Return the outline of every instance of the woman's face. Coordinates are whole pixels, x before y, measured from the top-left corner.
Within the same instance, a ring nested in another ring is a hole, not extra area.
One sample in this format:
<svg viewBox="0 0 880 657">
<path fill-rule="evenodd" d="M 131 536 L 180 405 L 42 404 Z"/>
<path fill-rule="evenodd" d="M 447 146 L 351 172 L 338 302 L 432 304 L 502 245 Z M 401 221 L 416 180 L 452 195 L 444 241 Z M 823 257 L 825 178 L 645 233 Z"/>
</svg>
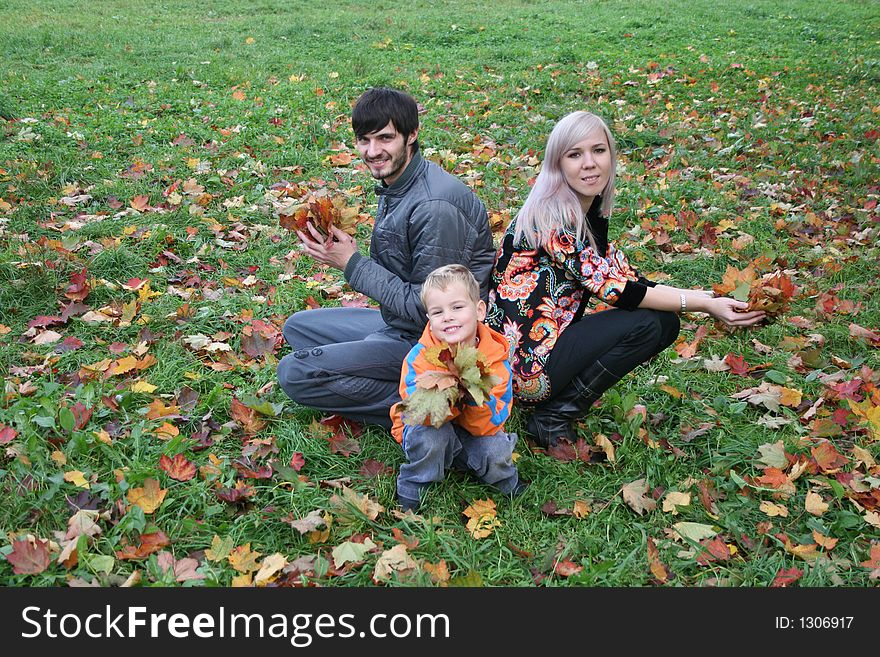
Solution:
<svg viewBox="0 0 880 657">
<path fill-rule="evenodd" d="M 578 196 L 584 213 L 588 210 L 595 197 L 600 195 L 607 184 L 612 170 L 611 152 L 603 129 L 599 126 L 584 139 L 574 145 L 563 154 L 561 167 L 567 183 Z"/>
</svg>

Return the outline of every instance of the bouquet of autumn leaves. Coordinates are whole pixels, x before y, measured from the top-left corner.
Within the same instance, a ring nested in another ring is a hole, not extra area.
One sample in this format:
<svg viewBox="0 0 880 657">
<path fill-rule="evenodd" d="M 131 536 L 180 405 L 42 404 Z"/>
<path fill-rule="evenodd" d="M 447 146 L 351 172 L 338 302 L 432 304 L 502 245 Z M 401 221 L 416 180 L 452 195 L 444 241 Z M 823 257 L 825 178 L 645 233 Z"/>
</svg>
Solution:
<svg viewBox="0 0 880 657">
<path fill-rule="evenodd" d="M 325 189 L 320 189 L 312 193 L 300 186 L 283 183 L 272 187 L 272 196 L 276 199 L 275 203 L 280 225 L 288 230 L 308 233 L 307 224 L 310 223 L 322 236 L 327 237 L 332 234 L 331 227 L 335 227 L 351 235 L 355 234 L 358 225 L 361 221 L 360 204 L 352 204 L 347 195 L 340 193 L 332 193 Z"/>
<path fill-rule="evenodd" d="M 419 374 L 415 380 L 415 391 L 400 403 L 401 418 L 406 425 L 420 425 L 428 423 L 435 427 L 440 427 L 465 404 L 471 403 L 481 406 L 486 402 L 493 387 L 500 382 L 499 377 L 491 374 L 489 364 L 475 346 L 460 344 L 454 345 L 442 344 L 425 349 L 424 357 L 437 368 Z"/>
</svg>

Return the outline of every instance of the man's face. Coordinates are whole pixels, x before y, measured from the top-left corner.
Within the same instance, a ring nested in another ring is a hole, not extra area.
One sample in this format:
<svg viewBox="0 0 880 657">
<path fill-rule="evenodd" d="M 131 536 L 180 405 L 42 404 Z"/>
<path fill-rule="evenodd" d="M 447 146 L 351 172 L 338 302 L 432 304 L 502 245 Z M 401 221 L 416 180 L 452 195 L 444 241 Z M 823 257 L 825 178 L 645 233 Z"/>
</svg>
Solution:
<svg viewBox="0 0 880 657">
<path fill-rule="evenodd" d="M 381 129 L 356 138 L 356 147 L 362 159 L 368 167 L 372 176 L 376 179 L 384 181 L 386 185 L 391 185 L 400 175 L 409 163 L 411 159 L 411 145 L 417 138 L 417 130 L 408 136 L 405 141 L 402 134 L 398 132 L 390 120 L 387 125 Z"/>
</svg>

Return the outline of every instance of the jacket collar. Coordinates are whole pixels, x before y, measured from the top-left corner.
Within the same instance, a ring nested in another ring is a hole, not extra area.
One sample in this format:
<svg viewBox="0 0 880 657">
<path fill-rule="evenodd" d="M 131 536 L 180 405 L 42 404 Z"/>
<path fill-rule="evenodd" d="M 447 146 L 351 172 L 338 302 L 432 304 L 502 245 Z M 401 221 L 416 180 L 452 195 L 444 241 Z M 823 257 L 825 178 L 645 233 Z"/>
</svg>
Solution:
<svg viewBox="0 0 880 657">
<path fill-rule="evenodd" d="M 405 169 L 397 179 L 389 186 L 382 184 L 375 187 L 376 195 L 399 196 L 404 195 L 412 185 L 418 171 L 422 167 L 423 160 L 418 149 L 413 154 L 410 161 Z"/>
</svg>

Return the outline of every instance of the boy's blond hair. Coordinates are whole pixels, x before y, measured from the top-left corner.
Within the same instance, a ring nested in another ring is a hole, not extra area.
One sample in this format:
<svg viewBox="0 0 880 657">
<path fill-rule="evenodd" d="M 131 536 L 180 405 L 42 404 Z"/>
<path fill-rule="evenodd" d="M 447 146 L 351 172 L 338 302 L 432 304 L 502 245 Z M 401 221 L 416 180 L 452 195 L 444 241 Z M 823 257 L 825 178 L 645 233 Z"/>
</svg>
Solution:
<svg viewBox="0 0 880 657">
<path fill-rule="evenodd" d="M 472 273 L 464 266 L 460 264 L 451 264 L 437 268 L 429 274 L 422 285 L 420 293 L 420 299 L 423 306 L 427 308 L 427 294 L 435 290 L 446 290 L 452 284 L 459 283 L 463 285 L 471 301 L 476 305 L 480 300 L 480 294 L 479 285 Z"/>
</svg>

